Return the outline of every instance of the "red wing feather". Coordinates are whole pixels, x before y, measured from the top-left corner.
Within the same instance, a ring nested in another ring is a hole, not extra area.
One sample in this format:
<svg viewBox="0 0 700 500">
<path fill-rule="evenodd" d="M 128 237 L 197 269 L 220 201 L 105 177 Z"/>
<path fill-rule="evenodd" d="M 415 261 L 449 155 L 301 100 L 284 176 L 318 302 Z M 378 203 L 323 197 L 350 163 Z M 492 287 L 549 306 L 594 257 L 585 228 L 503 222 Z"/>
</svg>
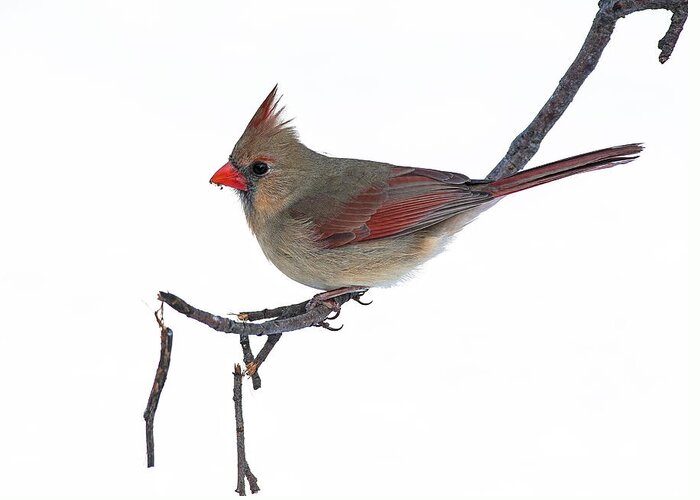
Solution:
<svg viewBox="0 0 700 500">
<path fill-rule="evenodd" d="M 642 150 L 641 144 L 629 144 L 583 154 L 524 171 L 495 181 L 471 180 L 464 175 L 436 170 L 394 167 L 388 180 L 381 185 L 373 187 L 344 204 L 336 214 L 318 216 L 320 220 L 313 220 L 317 233 L 317 243 L 324 248 L 334 248 L 369 240 L 412 233 L 436 224 L 496 198 L 578 173 L 607 168 L 632 161 Z"/>
<path fill-rule="evenodd" d="M 364 241 L 410 233 L 443 221 L 469 208 L 484 202 L 491 197 L 487 193 L 471 191 L 466 185 L 470 180 L 465 176 L 436 170 L 395 168 L 394 177 L 390 177 L 383 186 L 371 188 L 343 205 L 341 211 L 330 218 L 316 224 L 318 244 L 325 248 L 334 248 Z"/>
</svg>

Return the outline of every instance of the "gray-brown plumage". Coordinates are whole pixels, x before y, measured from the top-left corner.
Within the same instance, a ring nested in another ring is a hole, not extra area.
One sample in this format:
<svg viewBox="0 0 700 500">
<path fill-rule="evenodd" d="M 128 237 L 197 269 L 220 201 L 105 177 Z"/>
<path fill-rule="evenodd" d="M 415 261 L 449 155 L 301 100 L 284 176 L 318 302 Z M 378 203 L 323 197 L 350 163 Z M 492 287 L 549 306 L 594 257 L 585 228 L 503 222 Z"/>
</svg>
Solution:
<svg viewBox="0 0 700 500">
<path fill-rule="evenodd" d="M 247 221 L 267 258 L 285 274 L 296 281 L 321 290 L 330 290 L 350 286 L 385 286 L 393 284 L 442 250 L 453 235 L 505 195 L 578 173 L 601 169 L 632 161 L 643 148 L 638 144 L 612 147 L 530 169 L 497 181 L 472 180 L 462 174 L 399 166 L 371 161 L 330 157 L 311 150 L 299 142 L 295 129 L 282 119 L 275 87 L 258 109 L 231 153 L 229 160 L 212 178 L 211 182 L 236 188 L 240 193 Z"/>
</svg>

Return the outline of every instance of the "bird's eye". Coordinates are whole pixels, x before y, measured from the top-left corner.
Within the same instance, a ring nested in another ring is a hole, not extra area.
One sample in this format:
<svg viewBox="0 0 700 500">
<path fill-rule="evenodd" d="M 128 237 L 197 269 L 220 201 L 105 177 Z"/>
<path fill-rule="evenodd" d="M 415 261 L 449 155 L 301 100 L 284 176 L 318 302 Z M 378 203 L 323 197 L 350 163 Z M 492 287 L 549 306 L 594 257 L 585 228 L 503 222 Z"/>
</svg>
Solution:
<svg viewBox="0 0 700 500">
<path fill-rule="evenodd" d="M 255 161 L 257 162 L 252 163 L 250 167 L 251 171 L 257 176 L 262 176 L 268 173 L 270 168 L 267 163 L 259 161 Z"/>
</svg>

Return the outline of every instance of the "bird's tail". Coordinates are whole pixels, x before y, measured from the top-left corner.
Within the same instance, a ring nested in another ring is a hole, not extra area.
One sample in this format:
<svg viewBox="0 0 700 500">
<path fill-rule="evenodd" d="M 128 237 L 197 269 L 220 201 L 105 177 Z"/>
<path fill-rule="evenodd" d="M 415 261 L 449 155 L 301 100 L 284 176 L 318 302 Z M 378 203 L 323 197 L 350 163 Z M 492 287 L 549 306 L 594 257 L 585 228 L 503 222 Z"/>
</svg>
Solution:
<svg viewBox="0 0 700 500">
<path fill-rule="evenodd" d="M 503 196 L 572 175 L 585 172 L 607 168 L 626 163 L 636 159 L 644 147 L 640 144 L 630 144 L 619 146 L 611 147 L 579 155 L 523 171 L 507 177 L 489 183 L 487 189 L 494 198 Z"/>
</svg>

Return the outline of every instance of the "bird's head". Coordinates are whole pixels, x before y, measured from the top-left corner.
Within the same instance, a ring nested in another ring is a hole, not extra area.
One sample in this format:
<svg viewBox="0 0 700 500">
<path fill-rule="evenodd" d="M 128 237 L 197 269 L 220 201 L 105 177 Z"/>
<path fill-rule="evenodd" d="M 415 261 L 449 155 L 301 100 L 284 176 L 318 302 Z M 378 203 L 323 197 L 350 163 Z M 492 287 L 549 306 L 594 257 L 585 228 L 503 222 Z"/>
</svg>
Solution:
<svg viewBox="0 0 700 500">
<path fill-rule="evenodd" d="M 213 184 L 235 188 L 241 195 L 246 211 L 254 209 L 259 212 L 269 212 L 284 202 L 291 195 L 300 166 L 304 161 L 300 158 L 306 148 L 299 142 L 295 129 L 290 124 L 290 120 L 283 120 L 282 113 L 285 108 L 279 106 L 280 99 L 277 95 L 277 86 L 275 86 L 259 107 L 232 151 L 226 164 L 217 170 L 210 180 Z"/>
</svg>

